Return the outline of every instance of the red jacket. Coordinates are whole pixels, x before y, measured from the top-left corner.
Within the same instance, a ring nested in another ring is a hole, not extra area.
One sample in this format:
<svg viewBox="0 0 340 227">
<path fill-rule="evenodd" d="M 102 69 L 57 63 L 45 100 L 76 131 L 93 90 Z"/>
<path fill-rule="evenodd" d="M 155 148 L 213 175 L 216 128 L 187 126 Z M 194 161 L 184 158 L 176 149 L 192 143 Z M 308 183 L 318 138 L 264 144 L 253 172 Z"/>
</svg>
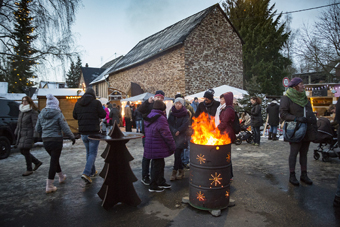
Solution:
<svg viewBox="0 0 340 227">
<path fill-rule="evenodd" d="M 220 111 L 220 124 L 218 125 L 218 129 L 219 129 L 221 133 L 227 133 L 229 136 L 231 140 L 231 142 L 234 142 L 236 138 L 236 136 L 231 125 L 231 124 L 235 119 L 235 112 L 233 108 L 233 94 L 232 92 L 228 92 L 223 94 L 224 95 L 226 107 Z"/>
</svg>

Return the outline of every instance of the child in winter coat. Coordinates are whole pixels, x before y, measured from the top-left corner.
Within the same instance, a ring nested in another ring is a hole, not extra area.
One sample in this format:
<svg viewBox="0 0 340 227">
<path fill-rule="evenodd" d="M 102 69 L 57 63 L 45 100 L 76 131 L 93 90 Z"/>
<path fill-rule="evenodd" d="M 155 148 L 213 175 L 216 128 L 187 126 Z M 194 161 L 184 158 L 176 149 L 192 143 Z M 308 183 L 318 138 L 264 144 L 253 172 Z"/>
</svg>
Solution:
<svg viewBox="0 0 340 227">
<path fill-rule="evenodd" d="M 152 192 L 162 192 L 166 188 L 171 188 L 171 185 L 168 185 L 164 177 L 164 169 L 165 165 L 164 158 L 168 157 L 173 154 L 176 148 L 175 142 L 171 134 L 165 113 L 166 105 L 160 100 L 156 100 L 153 105 L 153 109 L 147 117 L 144 122 L 145 141 L 144 152 L 144 156 L 148 159 L 152 159 L 151 164 L 151 179 L 149 191 Z"/>
</svg>

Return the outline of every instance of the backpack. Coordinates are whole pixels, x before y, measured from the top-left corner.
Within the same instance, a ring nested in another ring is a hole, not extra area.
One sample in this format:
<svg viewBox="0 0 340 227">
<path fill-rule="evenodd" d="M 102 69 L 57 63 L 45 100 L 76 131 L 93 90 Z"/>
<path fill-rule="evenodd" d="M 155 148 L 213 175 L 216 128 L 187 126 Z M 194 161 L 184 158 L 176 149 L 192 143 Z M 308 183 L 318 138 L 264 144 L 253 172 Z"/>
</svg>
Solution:
<svg viewBox="0 0 340 227">
<path fill-rule="evenodd" d="M 231 125 L 235 134 L 239 134 L 239 133 L 241 130 L 240 121 L 239 123 L 239 118 L 236 112 L 234 110 L 235 116 L 234 120 L 235 121 L 231 122 L 230 126 Z M 232 107 L 228 107 L 226 108 L 230 108 Z"/>
</svg>

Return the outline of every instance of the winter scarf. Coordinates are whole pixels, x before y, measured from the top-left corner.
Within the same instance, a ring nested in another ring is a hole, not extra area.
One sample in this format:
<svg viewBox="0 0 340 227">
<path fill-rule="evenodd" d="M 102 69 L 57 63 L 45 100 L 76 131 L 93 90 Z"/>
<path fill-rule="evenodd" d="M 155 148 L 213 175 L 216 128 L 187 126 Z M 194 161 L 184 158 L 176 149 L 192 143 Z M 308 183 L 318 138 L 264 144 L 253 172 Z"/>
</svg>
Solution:
<svg viewBox="0 0 340 227">
<path fill-rule="evenodd" d="M 286 93 L 286 96 L 290 99 L 295 103 L 301 106 L 301 107 L 305 107 L 307 105 L 308 101 L 308 99 L 305 93 L 305 91 L 301 92 L 299 92 L 293 88 L 289 87 Z"/>
<path fill-rule="evenodd" d="M 29 104 L 27 105 L 20 104 L 19 109 L 21 112 L 27 112 L 31 110 L 32 110 L 32 108 Z"/>
<path fill-rule="evenodd" d="M 178 118 L 183 117 L 185 117 L 188 113 L 186 112 L 188 112 L 186 108 L 184 106 L 179 110 L 176 109 L 174 105 L 171 110 L 173 115 Z"/>
<path fill-rule="evenodd" d="M 215 126 L 217 127 L 220 123 L 220 121 L 219 116 L 223 108 L 224 109 L 226 106 L 225 102 L 223 105 L 219 105 L 219 106 L 216 111 L 215 120 Z"/>
</svg>

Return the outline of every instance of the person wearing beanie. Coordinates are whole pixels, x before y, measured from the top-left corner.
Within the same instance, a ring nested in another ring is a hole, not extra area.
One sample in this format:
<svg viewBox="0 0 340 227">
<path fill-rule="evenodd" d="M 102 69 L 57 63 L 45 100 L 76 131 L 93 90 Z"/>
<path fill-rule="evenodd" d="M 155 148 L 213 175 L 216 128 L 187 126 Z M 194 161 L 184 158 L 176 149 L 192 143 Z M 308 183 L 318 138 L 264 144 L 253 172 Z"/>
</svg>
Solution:
<svg viewBox="0 0 340 227">
<path fill-rule="evenodd" d="M 151 161 L 151 179 L 149 189 L 150 192 L 161 192 L 165 190 L 163 189 L 171 188 L 171 185 L 167 184 L 164 175 L 164 169 L 165 165 L 164 158 L 168 157 L 173 154 L 176 148 L 175 142 L 171 134 L 165 113 L 166 105 L 160 100 L 156 100 L 153 105 L 153 109 L 151 111 L 144 119 L 144 127 L 145 137 L 144 154 L 143 156 Z"/>
<path fill-rule="evenodd" d="M 104 109 L 103 109 L 99 100 L 97 100 L 93 88 L 87 88 L 85 93 L 76 103 L 73 112 L 73 118 L 78 120 L 78 129 L 86 149 L 86 164 L 81 178 L 88 184 L 92 184 L 91 176 L 97 175 L 97 172 L 95 168 L 95 162 L 98 150 L 99 140 L 95 140 L 89 139 L 89 136 L 92 135 L 100 134 L 100 119 L 106 118 L 106 113 Z"/>
<path fill-rule="evenodd" d="M 31 98 L 28 96 L 24 96 L 22 99 L 22 103 L 19 107 L 19 114 L 16 128 L 14 133 L 16 137 L 16 145 L 20 150 L 21 154 L 25 157 L 26 165 L 26 172 L 21 175 L 23 176 L 29 176 L 41 166 L 43 163 L 36 158 L 30 153 L 30 149 L 33 147 L 34 141 L 34 130 L 36 123 L 38 115 L 38 109 Z M 32 161 L 36 165 L 32 170 Z"/>
<path fill-rule="evenodd" d="M 267 109 L 268 119 L 268 123 L 270 126 L 268 140 L 271 140 L 276 141 L 277 139 L 276 134 L 277 136 L 277 127 L 279 124 L 279 107 L 278 103 L 275 98 L 273 98 L 271 103 L 268 105 Z"/>
<path fill-rule="evenodd" d="M 56 172 L 59 177 L 59 183 L 63 183 L 66 179 L 66 175 L 62 172 L 59 161 L 63 145 L 63 133 L 72 140 L 72 146 L 75 142 L 75 138 L 68 125 L 64 116 L 61 111 L 59 107 L 59 100 L 49 93 L 46 97 L 46 106 L 40 113 L 36 124 L 35 129 L 38 133 L 40 133 L 42 138 L 44 147 L 47 152 L 50 156 L 50 165 L 48 174 L 48 178 L 46 184 L 46 193 L 54 192 L 58 189 L 53 185 L 55 176 Z"/>
<path fill-rule="evenodd" d="M 204 94 L 204 102 L 199 103 L 197 109 L 195 113 L 195 116 L 196 118 L 203 112 L 207 113 L 210 116 L 214 116 L 216 115 L 216 111 L 220 104 L 218 101 L 214 100 L 214 93 L 215 93 L 213 89 L 208 89 Z"/>
<path fill-rule="evenodd" d="M 173 170 L 170 179 L 172 181 L 178 179 L 182 179 L 184 176 L 183 166 L 181 158 L 181 155 L 188 146 L 188 138 L 186 138 L 186 132 L 188 128 L 189 124 L 189 114 L 187 110 L 184 105 L 185 102 L 183 98 L 179 97 L 175 99 L 175 103 L 171 110 L 169 114 L 168 121 L 171 133 L 175 141 L 176 145 L 174 164 Z M 177 174 L 178 171 L 178 176 Z"/>
<path fill-rule="evenodd" d="M 288 88 L 285 95 L 281 98 L 280 107 L 280 115 L 281 119 L 287 122 L 292 121 L 301 122 L 307 124 L 307 130 L 305 135 L 301 142 L 290 142 L 289 169 L 290 173 L 289 182 L 295 186 L 299 186 L 299 182 L 296 177 L 295 172 L 296 161 L 298 153 L 299 153 L 301 172 L 300 181 L 310 185 L 314 183 L 312 181 L 307 175 L 307 155 L 310 143 L 312 141 L 316 139 L 317 127 L 316 125 L 317 121 L 312 109 L 311 105 L 306 95 L 305 90 L 304 84 L 301 78 L 295 76 L 289 83 Z"/>
<path fill-rule="evenodd" d="M 192 108 L 193 106 L 194 114 L 196 112 L 199 104 L 198 99 L 196 96 L 191 104 Z"/>
<path fill-rule="evenodd" d="M 155 101 L 159 100 L 163 102 L 165 95 L 165 93 L 161 90 L 157 90 L 154 96 L 153 97 L 149 97 L 149 99 L 144 101 L 137 109 L 142 115 L 143 119 L 142 124 L 142 129 L 141 133 L 144 133 L 144 129 L 145 129 L 144 125 L 144 121 L 147 116 L 151 113 Z M 150 185 L 149 171 L 150 167 L 150 162 L 151 160 L 143 156 L 142 163 L 142 177 L 141 182 L 145 185 Z M 145 141 L 145 135 L 143 139 L 142 138 L 143 145 L 144 147 Z"/>
</svg>

